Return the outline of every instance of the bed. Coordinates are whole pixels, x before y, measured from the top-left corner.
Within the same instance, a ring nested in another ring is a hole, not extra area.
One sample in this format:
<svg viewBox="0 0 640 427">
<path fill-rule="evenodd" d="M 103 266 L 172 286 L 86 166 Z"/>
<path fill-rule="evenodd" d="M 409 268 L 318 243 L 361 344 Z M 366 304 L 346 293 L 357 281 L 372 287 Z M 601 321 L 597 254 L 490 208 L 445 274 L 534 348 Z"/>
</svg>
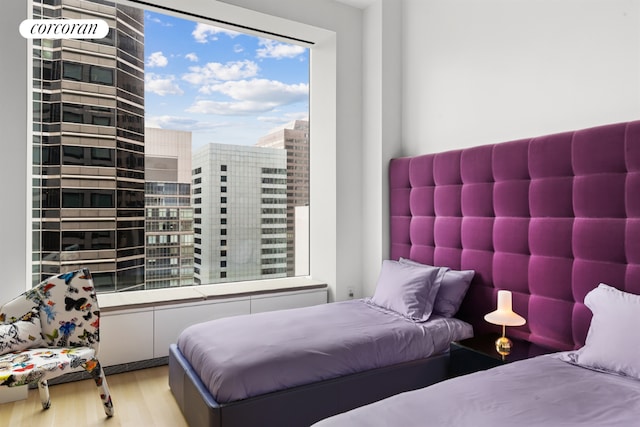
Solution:
<svg viewBox="0 0 640 427">
<path fill-rule="evenodd" d="M 512 291 L 514 311 L 528 319 L 526 325 L 509 329 L 509 335 L 556 350 L 557 352 L 454 378 L 422 389 L 404 393 L 318 422 L 317 427 L 404 425 L 469 426 L 504 424 L 524 426 L 555 425 L 637 426 L 640 412 L 640 295 L 640 121 L 607 125 L 554 135 L 409 158 L 394 159 L 390 166 L 391 210 L 391 258 L 407 257 L 429 264 L 474 269 L 477 273 L 458 315 L 472 324 L 476 333 L 490 332 L 492 327 L 482 316 L 494 310 L 498 288 Z"/>
<path fill-rule="evenodd" d="M 306 426 L 328 416 L 405 391 L 422 387 L 444 379 L 447 374 L 449 345 L 453 341 L 473 336 L 471 325 L 454 317 L 474 275 L 473 271 L 456 271 L 449 268 L 416 265 L 409 260 L 396 261 L 384 260 L 375 293 L 371 298 L 325 304 L 309 307 L 225 318 L 190 326 L 181 333 L 176 343 L 170 347 L 169 386 L 190 426 L 236 426 L 269 425 Z"/>
<path fill-rule="evenodd" d="M 521 426 L 613 426 L 624 427 L 637 425 L 640 411 L 640 380 L 602 373 L 570 365 L 550 355 L 545 355 L 452 379 L 418 390 L 397 395 L 375 404 L 364 406 L 317 423 L 313 427 L 339 427 L 412 426 L 464 427 L 490 426 L 502 423 Z"/>
</svg>

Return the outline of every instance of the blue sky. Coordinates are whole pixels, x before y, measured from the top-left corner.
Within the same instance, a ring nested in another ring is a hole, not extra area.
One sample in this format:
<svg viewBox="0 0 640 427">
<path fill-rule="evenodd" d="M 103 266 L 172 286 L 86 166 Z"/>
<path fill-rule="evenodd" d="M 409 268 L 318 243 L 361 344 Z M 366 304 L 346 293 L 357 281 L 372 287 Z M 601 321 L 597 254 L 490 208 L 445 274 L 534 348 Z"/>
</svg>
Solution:
<svg viewBox="0 0 640 427">
<path fill-rule="evenodd" d="M 145 11 L 145 126 L 192 131 L 192 145 L 194 149 L 209 142 L 251 145 L 275 128 L 296 119 L 308 119 L 309 83 L 309 49 L 300 46 L 248 35 L 158 13 Z"/>
</svg>

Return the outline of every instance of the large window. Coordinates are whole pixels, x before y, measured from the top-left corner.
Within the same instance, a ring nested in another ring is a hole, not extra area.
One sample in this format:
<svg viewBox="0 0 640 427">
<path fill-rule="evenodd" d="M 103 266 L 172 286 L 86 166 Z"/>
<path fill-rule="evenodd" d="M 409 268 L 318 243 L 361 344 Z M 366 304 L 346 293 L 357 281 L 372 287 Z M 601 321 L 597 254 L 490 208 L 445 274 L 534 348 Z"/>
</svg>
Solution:
<svg viewBox="0 0 640 427">
<path fill-rule="evenodd" d="M 308 273 L 308 237 L 295 226 L 309 219 L 309 49 L 302 46 L 222 28 L 181 16 L 142 9 L 134 4 L 101 0 L 32 0 L 34 19 L 78 18 L 78 3 L 84 18 L 102 18 L 110 24 L 109 36 L 100 40 L 35 40 L 33 48 L 33 266 L 33 283 L 54 274 L 85 266 L 91 269 L 100 291 L 124 291 L 284 277 Z"/>
</svg>

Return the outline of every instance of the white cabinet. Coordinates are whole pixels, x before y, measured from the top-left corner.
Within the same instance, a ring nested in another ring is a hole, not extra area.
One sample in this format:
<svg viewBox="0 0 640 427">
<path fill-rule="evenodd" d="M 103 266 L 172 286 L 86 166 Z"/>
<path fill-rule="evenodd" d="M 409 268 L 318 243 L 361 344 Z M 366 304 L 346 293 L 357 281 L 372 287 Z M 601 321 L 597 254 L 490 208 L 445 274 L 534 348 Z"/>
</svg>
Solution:
<svg viewBox="0 0 640 427">
<path fill-rule="evenodd" d="M 103 366 L 109 366 L 154 358 L 153 351 L 154 319 L 152 307 L 138 310 L 126 310 L 114 312 L 101 313 L 100 324 L 100 349 L 98 357 Z"/>
<path fill-rule="evenodd" d="M 154 311 L 154 357 L 159 357 L 168 356 L 169 352 L 169 345 L 176 342 L 178 336 L 186 327 L 198 323 L 220 318 L 250 313 L 250 300 L 248 297 L 243 299 L 236 299 L 217 301 L 206 301 L 197 303 L 174 305 L 167 307 L 156 307 Z"/>
<path fill-rule="evenodd" d="M 293 292 L 285 292 L 277 294 L 261 295 L 255 295 L 251 297 L 251 313 L 255 313 L 278 310 L 303 307 L 327 303 L 327 289 L 320 289 L 318 290 L 313 290 Z"/>
<path fill-rule="evenodd" d="M 0 404 L 5 403 L 14 402 L 20 400 L 26 400 L 28 397 L 28 384 L 23 386 L 11 387 L 0 387 Z"/>
</svg>

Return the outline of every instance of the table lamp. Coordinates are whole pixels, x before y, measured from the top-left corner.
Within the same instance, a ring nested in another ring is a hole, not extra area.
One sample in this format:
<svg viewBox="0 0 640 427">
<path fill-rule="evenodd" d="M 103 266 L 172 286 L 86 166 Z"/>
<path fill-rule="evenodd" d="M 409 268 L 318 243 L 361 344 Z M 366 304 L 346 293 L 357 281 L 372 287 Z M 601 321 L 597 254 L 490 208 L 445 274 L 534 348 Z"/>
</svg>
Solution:
<svg viewBox="0 0 640 427">
<path fill-rule="evenodd" d="M 503 356 L 509 355 L 513 343 L 505 336 L 505 330 L 506 326 L 520 326 L 525 324 L 526 320 L 521 316 L 512 311 L 512 295 L 510 291 L 504 290 L 499 290 L 498 292 L 497 307 L 498 309 L 484 316 L 485 320 L 490 323 L 502 326 L 502 336 L 496 340 L 495 344 L 497 352 Z"/>
</svg>

